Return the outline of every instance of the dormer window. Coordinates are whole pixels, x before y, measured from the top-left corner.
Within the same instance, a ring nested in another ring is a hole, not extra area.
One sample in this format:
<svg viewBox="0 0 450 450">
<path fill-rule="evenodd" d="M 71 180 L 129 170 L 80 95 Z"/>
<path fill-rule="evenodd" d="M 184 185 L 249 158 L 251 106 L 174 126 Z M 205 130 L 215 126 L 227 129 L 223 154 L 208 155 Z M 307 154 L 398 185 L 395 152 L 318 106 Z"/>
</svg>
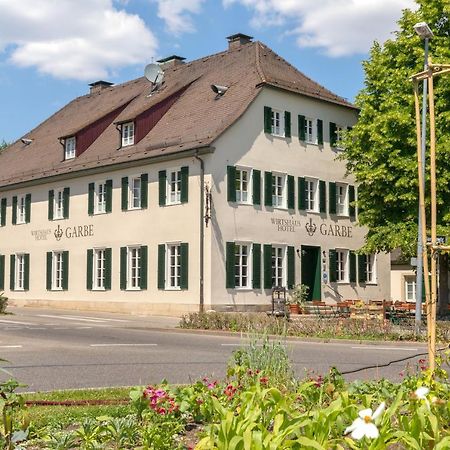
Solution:
<svg viewBox="0 0 450 450">
<path fill-rule="evenodd" d="M 76 154 L 76 139 L 74 136 L 65 139 L 64 150 L 65 148 L 65 160 L 71 159 L 75 158 Z"/>
<path fill-rule="evenodd" d="M 134 122 L 127 122 L 129 123 L 124 123 L 122 126 L 122 147 L 132 145 L 134 144 Z"/>
</svg>

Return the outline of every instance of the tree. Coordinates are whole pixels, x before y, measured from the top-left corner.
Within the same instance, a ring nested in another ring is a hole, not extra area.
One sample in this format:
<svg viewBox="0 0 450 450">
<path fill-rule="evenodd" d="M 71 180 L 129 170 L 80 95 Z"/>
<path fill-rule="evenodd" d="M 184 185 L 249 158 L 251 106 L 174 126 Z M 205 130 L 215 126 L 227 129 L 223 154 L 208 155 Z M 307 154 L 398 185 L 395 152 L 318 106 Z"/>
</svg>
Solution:
<svg viewBox="0 0 450 450">
<path fill-rule="evenodd" d="M 0 151 L 7 147 L 9 144 L 4 140 L 3 139 L 0 143 Z"/>
<path fill-rule="evenodd" d="M 428 23 L 435 36 L 430 43 L 430 55 L 435 63 L 450 63 L 450 3 L 446 0 L 416 0 L 419 7 L 417 11 L 404 10 L 395 37 L 381 45 L 375 41 L 368 60 L 364 62 L 365 86 L 356 98 L 356 105 L 361 109 L 358 123 L 347 134 L 345 145 L 347 149 L 342 156 L 347 162 L 347 169 L 355 176 L 358 186 L 359 223 L 369 228 L 364 249 L 369 252 L 380 251 L 390 251 L 398 247 L 406 257 L 416 254 L 417 233 L 418 191 L 415 120 L 413 88 L 410 76 L 423 70 L 423 43 L 413 30 L 414 23 L 424 21 Z M 450 74 L 435 78 L 435 89 L 438 196 L 438 234 L 450 235 Z"/>
</svg>

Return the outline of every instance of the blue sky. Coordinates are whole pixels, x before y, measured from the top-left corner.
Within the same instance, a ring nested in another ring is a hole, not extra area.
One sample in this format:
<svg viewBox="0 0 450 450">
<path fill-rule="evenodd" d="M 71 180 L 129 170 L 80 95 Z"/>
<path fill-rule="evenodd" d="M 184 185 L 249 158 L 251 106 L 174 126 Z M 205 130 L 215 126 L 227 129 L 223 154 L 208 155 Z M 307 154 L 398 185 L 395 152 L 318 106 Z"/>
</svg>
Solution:
<svg viewBox="0 0 450 450">
<path fill-rule="evenodd" d="M 366 59 L 373 39 L 384 42 L 396 28 L 396 23 L 403 8 L 415 8 L 414 0 L 0 0 L 0 140 L 15 141 L 74 98 L 88 93 L 88 83 L 101 79 L 119 83 L 141 76 L 146 64 L 175 53 L 190 60 L 227 49 L 226 36 L 239 32 L 251 35 L 266 44 L 304 73 L 339 95 L 352 100 L 363 85 L 362 60 Z"/>
</svg>

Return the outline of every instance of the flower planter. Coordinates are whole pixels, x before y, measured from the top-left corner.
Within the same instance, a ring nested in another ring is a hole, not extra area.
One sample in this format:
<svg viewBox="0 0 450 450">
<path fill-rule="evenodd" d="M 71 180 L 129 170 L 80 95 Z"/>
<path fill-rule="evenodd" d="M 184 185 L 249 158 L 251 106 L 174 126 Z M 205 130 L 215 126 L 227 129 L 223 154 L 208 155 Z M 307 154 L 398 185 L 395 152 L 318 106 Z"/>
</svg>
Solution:
<svg viewBox="0 0 450 450">
<path fill-rule="evenodd" d="M 290 304 L 289 306 L 289 310 L 291 314 L 300 314 L 300 309 L 299 305 L 295 304 Z"/>
</svg>

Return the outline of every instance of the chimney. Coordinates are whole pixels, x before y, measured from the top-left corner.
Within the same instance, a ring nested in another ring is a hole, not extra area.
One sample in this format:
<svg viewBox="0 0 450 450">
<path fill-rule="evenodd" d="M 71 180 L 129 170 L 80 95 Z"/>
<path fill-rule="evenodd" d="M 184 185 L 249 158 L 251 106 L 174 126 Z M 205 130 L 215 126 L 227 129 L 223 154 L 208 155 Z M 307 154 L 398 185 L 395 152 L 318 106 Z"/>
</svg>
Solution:
<svg viewBox="0 0 450 450">
<path fill-rule="evenodd" d="M 228 42 L 229 46 L 228 49 L 230 50 L 234 50 L 252 42 L 253 37 L 240 33 L 236 33 L 238 34 L 231 35 L 227 37 Z"/>
<path fill-rule="evenodd" d="M 156 61 L 158 62 L 163 70 L 174 67 L 179 65 L 184 64 L 184 61 L 186 58 L 176 55 L 172 55 L 170 56 Z"/>
<path fill-rule="evenodd" d="M 94 82 L 89 84 L 90 88 L 90 94 L 98 93 L 99 92 L 113 85 L 113 83 L 101 80 Z"/>
</svg>

